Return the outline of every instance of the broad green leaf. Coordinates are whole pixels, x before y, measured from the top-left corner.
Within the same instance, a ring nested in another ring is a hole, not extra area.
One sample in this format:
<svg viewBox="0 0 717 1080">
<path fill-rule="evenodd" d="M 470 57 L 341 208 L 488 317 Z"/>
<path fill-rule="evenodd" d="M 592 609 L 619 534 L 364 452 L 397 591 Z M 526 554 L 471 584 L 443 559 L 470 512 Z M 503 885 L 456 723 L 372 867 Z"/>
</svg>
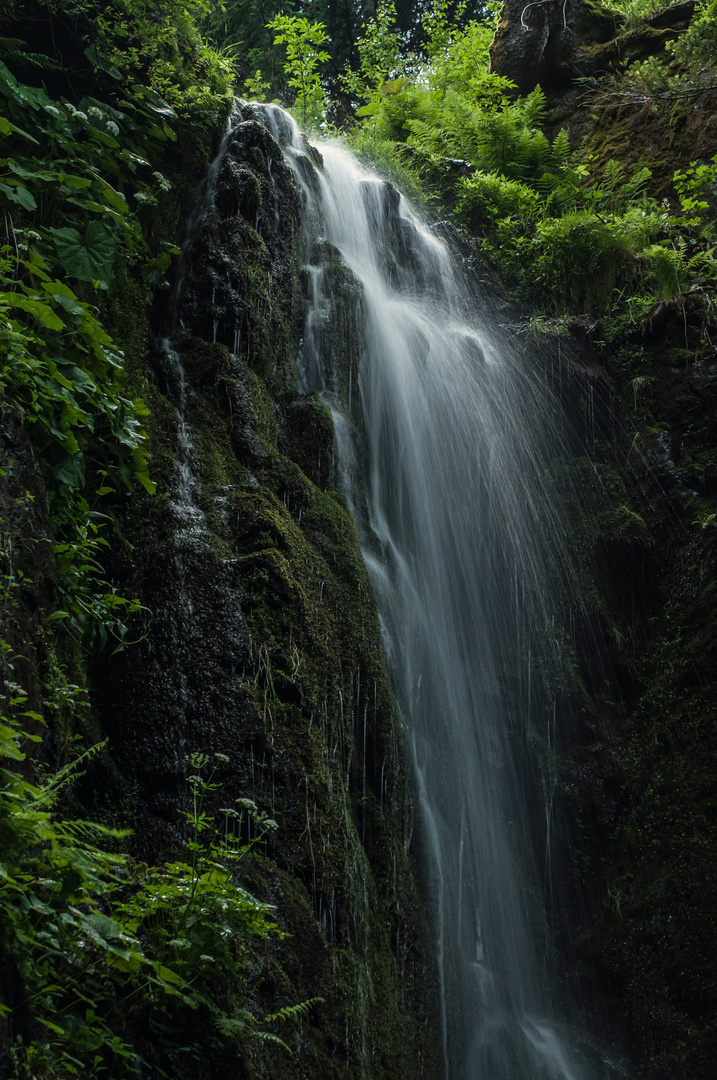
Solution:
<svg viewBox="0 0 717 1080">
<path fill-rule="evenodd" d="M 53 291 L 51 294 L 54 300 L 72 314 L 79 316 L 84 316 L 85 312 L 83 308 L 77 301 L 59 293 Z"/>
<path fill-rule="evenodd" d="M 56 478 L 61 485 L 65 485 L 72 490 L 81 490 L 84 485 L 83 460 L 81 454 L 75 454 L 72 458 L 65 462 L 56 472 Z"/>
<path fill-rule="evenodd" d="M 399 93 L 409 82 L 408 78 L 403 77 L 384 83 L 379 89 L 379 93 L 386 95 L 394 95 Z"/>
<path fill-rule="evenodd" d="M 63 1028 L 41 1016 L 36 1016 L 37 1021 L 54 1033 L 64 1037 L 67 1035 Z"/>
<path fill-rule="evenodd" d="M 131 89 L 152 111 L 160 115 L 169 117 L 172 119 L 177 119 L 177 114 L 171 106 L 153 90 L 140 84 L 134 84 Z"/>
<path fill-rule="evenodd" d="M 11 187 L 3 183 L 0 183 L 0 188 L 10 200 L 20 205 L 25 209 L 29 211 L 33 211 L 37 209 L 37 204 L 31 192 L 26 188 L 22 186 Z"/>
<path fill-rule="evenodd" d="M 18 263 L 23 266 L 33 275 L 37 277 L 43 282 L 49 281 L 49 275 L 40 266 L 38 260 L 33 258 L 34 253 L 31 253 L 28 260 L 19 259 Z M 42 263 L 43 266 L 47 264 Z"/>
<path fill-rule="evenodd" d="M 114 208 L 122 213 L 129 213 L 129 207 L 123 197 L 108 184 L 103 184 L 103 195 Z"/>
<path fill-rule="evenodd" d="M 90 210 L 110 215 L 119 225 L 126 225 L 126 215 L 115 210 L 104 204 L 98 203 L 92 200 L 88 200 L 82 204 L 77 201 L 77 205 L 81 205 L 84 210 Z"/>
<path fill-rule="evenodd" d="M 76 294 L 63 282 L 54 280 L 42 284 L 42 287 L 44 291 L 56 297 L 61 296 L 76 302 L 77 300 Z"/>
<path fill-rule="evenodd" d="M 112 149 L 118 149 L 120 145 L 119 141 L 107 133 L 96 128 L 92 128 L 93 137 L 102 143 Z"/>
<path fill-rule="evenodd" d="M 0 293 L 0 303 L 23 310 L 35 317 L 49 329 L 54 330 L 60 330 L 64 329 L 64 324 L 50 306 L 32 298 L 15 293 Z"/>
<path fill-rule="evenodd" d="M 89 178 L 73 175 L 60 173 L 57 178 L 60 182 L 73 189 L 83 189 L 91 186 L 92 180 Z"/>
<path fill-rule="evenodd" d="M 173 971 L 167 968 L 158 962 L 155 962 L 153 966 L 157 975 L 162 981 L 175 985 L 181 985 L 185 981 Z"/>
<path fill-rule="evenodd" d="M 108 66 L 106 61 L 98 56 L 94 47 L 91 46 L 84 50 L 84 54 L 91 63 L 100 70 L 104 71 L 112 77 L 118 80 L 123 78 L 122 73 L 114 66 Z"/>
<path fill-rule="evenodd" d="M 39 179 L 44 181 L 57 180 L 57 174 L 46 170 L 29 170 L 12 159 L 7 160 L 7 167 L 16 175 L 25 179 Z"/>
<path fill-rule="evenodd" d="M 0 117 L 0 133 L 5 134 L 14 133 L 20 135 L 36 145 L 40 146 L 38 140 L 21 128 L 11 123 L 4 117 Z"/>
<path fill-rule="evenodd" d="M 125 149 L 121 152 L 120 157 L 128 163 L 132 167 L 137 165 L 151 168 L 150 163 L 132 151 Z"/>
<path fill-rule="evenodd" d="M 116 242 L 114 235 L 101 221 L 93 220 L 87 225 L 83 236 L 77 230 L 70 227 L 50 229 L 61 265 L 72 276 L 84 281 L 93 281 L 98 280 L 108 283 L 111 279 Z"/>
<path fill-rule="evenodd" d="M 96 913 L 86 917 L 84 921 L 87 926 L 90 927 L 106 941 L 120 937 L 122 930 L 121 925 L 108 917 L 99 913 Z"/>
</svg>

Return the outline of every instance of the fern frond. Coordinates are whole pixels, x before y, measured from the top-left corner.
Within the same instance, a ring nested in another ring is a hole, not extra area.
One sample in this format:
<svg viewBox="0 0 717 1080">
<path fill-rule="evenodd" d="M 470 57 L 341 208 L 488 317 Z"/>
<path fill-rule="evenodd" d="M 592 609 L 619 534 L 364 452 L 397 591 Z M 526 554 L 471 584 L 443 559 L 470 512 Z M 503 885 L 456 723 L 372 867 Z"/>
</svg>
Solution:
<svg viewBox="0 0 717 1080">
<path fill-rule="evenodd" d="M 311 1008 L 317 1004 L 323 1003 L 325 999 L 322 997 L 314 997 L 303 1001 L 292 1006 L 288 1006 L 284 1007 L 277 1012 L 266 1017 L 264 1022 L 269 1023 L 278 1020 L 282 1021 L 299 1016 L 307 1015 Z"/>
<path fill-rule="evenodd" d="M 73 761 L 69 762 L 54 774 L 51 778 L 43 787 L 36 801 L 39 805 L 51 807 L 64 789 L 68 786 L 71 781 L 78 779 L 81 774 L 80 769 L 100 754 L 106 748 L 108 740 L 94 744 Z"/>
<path fill-rule="evenodd" d="M 546 107 L 546 96 L 539 84 L 520 104 L 524 122 L 528 127 L 537 128 L 543 121 L 545 117 Z"/>
<path fill-rule="evenodd" d="M 61 70 L 61 66 L 54 60 L 45 54 L 26 51 L 27 43 L 20 38 L 0 38 L 0 53 L 7 61 L 33 68 L 44 70 Z"/>
<path fill-rule="evenodd" d="M 561 168 L 566 164 L 569 152 L 569 137 L 566 129 L 561 129 L 558 133 L 553 142 L 551 150 L 551 165 L 555 168 Z"/>
<path fill-rule="evenodd" d="M 290 1047 L 278 1036 L 272 1033 L 261 1031 L 255 1032 L 255 1037 L 263 1041 L 270 1041 L 283 1047 L 287 1052 L 291 1054 L 293 1053 Z"/>
<path fill-rule="evenodd" d="M 407 140 L 408 144 L 423 153 L 431 154 L 436 153 L 445 148 L 446 141 L 443 129 L 420 119 L 409 119 L 407 125 L 411 133 Z"/>
</svg>

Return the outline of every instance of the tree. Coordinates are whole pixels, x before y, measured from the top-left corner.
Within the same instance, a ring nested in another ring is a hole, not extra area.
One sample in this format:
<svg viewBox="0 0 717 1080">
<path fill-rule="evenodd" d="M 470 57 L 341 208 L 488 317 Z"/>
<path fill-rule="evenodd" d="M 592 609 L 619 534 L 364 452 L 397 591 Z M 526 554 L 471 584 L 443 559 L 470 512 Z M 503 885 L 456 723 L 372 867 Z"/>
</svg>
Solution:
<svg viewBox="0 0 717 1080">
<path fill-rule="evenodd" d="M 328 52 L 321 48 L 329 40 L 323 23 L 311 22 L 305 17 L 278 15 L 267 25 L 271 30 L 278 31 L 273 44 L 283 44 L 287 52 L 284 67 L 289 86 L 296 94 L 295 104 L 300 113 L 302 124 L 317 123 L 323 119 L 325 98 L 318 66 L 330 58 Z"/>
</svg>

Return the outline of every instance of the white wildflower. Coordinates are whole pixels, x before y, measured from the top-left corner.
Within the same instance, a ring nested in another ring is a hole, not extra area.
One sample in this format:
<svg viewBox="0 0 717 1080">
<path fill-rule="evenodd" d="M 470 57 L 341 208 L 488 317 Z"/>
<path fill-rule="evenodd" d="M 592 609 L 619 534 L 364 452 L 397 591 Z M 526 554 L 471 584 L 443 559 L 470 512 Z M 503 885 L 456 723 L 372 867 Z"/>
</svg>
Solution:
<svg viewBox="0 0 717 1080">
<path fill-rule="evenodd" d="M 151 174 L 156 180 L 160 188 L 165 191 L 169 191 L 173 187 L 172 183 L 159 172 L 155 171 Z"/>
</svg>

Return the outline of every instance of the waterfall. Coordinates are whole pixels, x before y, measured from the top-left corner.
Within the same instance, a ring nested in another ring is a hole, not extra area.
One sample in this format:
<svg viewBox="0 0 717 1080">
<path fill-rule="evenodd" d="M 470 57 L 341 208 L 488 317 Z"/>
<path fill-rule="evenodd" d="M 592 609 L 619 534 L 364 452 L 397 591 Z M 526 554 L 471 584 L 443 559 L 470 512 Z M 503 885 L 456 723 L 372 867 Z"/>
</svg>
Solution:
<svg viewBox="0 0 717 1080">
<path fill-rule="evenodd" d="M 278 107 L 253 107 L 281 145 L 303 195 L 308 309 L 299 364 L 304 390 L 319 390 L 334 411 L 343 489 L 356 520 L 378 599 L 389 665 L 412 759 L 437 961 L 444 1064 L 446 1080 L 582 1080 L 606 1074 L 607 1064 L 588 1064 L 586 1051 L 554 1016 L 543 958 L 550 944 L 540 877 L 551 857 L 551 794 L 548 764 L 555 737 L 555 706 L 545 688 L 558 680 L 563 644 L 561 612 L 572 589 L 572 573 L 550 467 L 560 452 L 566 423 L 546 373 L 511 346 L 481 294 L 436 228 L 425 227 L 393 187 L 361 166 L 336 142 L 321 143 L 312 152 L 291 118 Z M 336 251 L 359 286 L 363 354 L 358 375 L 344 372 L 344 391 L 332 369 L 331 280 L 325 271 L 326 250 Z M 314 169 L 317 149 L 324 164 Z"/>
</svg>

